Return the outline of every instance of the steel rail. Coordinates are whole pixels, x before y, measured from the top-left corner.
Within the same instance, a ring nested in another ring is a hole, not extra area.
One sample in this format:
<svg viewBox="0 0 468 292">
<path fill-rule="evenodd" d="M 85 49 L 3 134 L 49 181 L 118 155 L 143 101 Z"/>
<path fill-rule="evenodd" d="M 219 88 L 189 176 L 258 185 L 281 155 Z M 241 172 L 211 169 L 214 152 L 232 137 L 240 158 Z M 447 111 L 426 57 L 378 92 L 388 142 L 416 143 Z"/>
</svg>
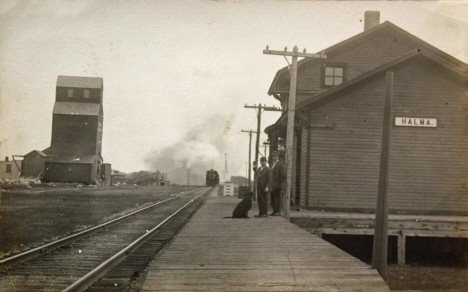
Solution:
<svg viewBox="0 0 468 292">
<path fill-rule="evenodd" d="M 92 233 L 110 226 L 118 222 L 138 213 L 154 207 L 161 204 L 174 199 L 178 197 L 174 197 L 161 201 L 135 211 L 118 218 L 112 220 L 82 231 L 49 243 L 32 249 L 27 251 L 7 258 L 0 261 L 0 266 L 8 267 L 17 263 L 25 261 L 33 258 L 39 255 L 44 253 L 48 250 L 54 249 L 73 241 L 87 236 Z M 180 192 L 182 195 L 186 195 L 196 191 L 197 190 L 193 190 L 186 193 Z"/>
<path fill-rule="evenodd" d="M 88 273 L 76 281 L 71 285 L 61 292 L 79 291 L 83 291 L 87 289 L 116 265 L 122 261 L 131 253 L 138 249 L 142 245 L 151 237 L 166 223 L 189 205 L 199 198 L 207 193 L 207 191 L 203 191 L 202 194 L 194 198 L 189 202 L 169 216 L 152 229 L 148 231 L 143 235 L 129 245 L 113 256 Z"/>
</svg>

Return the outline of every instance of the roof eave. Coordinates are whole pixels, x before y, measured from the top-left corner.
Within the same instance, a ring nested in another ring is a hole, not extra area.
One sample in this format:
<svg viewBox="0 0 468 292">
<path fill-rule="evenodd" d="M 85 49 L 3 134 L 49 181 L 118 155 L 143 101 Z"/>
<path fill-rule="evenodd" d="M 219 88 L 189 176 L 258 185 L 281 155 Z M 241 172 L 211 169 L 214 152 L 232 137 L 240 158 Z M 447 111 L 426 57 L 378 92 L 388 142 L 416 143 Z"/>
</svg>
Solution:
<svg viewBox="0 0 468 292">
<path fill-rule="evenodd" d="M 325 98 L 342 90 L 360 82 L 381 72 L 385 70 L 389 69 L 418 55 L 423 55 L 433 60 L 443 66 L 451 70 L 457 74 L 464 76 L 466 68 L 461 68 L 438 56 L 431 52 L 421 49 L 417 49 L 396 59 L 376 68 L 371 70 L 341 84 L 308 99 L 303 101 L 296 104 L 296 111 L 304 107 L 324 101 Z"/>
<path fill-rule="evenodd" d="M 288 113 L 286 112 L 284 112 L 278 119 L 275 123 L 265 128 L 264 132 L 267 133 L 271 131 L 280 126 L 283 126 L 282 123 L 285 123 L 287 120 Z"/>
<path fill-rule="evenodd" d="M 390 27 L 407 36 L 416 42 L 420 43 L 427 50 L 440 57 L 450 60 L 455 63 L 459 66 L 468 66 L 467 64 L 452 56 L 439 49 L 419 38 L 396 25 L 389 21 L 386 21 L 372 28 L 355 35 L 336 44 L 324 50 L 324 54 L 329 54 L 357 40 L 367 36 L 377 31 L 387 27 Z M 281 75 L 288 71 L 286 66 L 278 71 L 270 87 L 269 94 L 270 95 L 274 94 L 273 93 L 274 84 L 280 79 Z M 313 61 L 317 61 L 319 59 L 311 58 L 306 58 L 299 61 L 298 64 L 298 68 L 302 65 Z"/>
<path fill-rule="evenodd" d="M 381 24 L 355 35 L 328 48 L 322 51 L 317 52 L 317 54 L 323 53 L 328 54 L 339 48 L 340 48 L 357 39 L 367 36 L 375 31 L 383 28 L 390 25 L 397 26 L 388 21 L 386 21 Z M 275 92 L 273 92 L 274 85 L 285 72 L 288 72 L 288 67 L 286 66 L 279 70 L 278 70 L 268 92 L 269 95 L 271 95 Z M 298 67 L 305 64 L 318 59 L 312 58 L 304 58 L 298 62 Z"/>
</svg>

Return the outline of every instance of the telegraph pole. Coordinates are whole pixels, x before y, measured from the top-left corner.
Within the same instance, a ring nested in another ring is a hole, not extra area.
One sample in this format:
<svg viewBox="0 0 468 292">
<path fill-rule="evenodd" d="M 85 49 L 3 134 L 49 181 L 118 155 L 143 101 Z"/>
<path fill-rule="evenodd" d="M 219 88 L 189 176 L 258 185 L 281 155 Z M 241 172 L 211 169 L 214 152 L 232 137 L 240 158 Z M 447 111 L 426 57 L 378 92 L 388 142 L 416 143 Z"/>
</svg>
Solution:
<svg viewBox="0 0 468 292">
<path fill-rule="evenodd" d="M 290 217 L 290 201 L 292 181 L 292 168 L 294 129 L 296 99 L 297 71 L 297 57 L 322 58 L 326 58 L 326 56 L 322 54 L 307 54 L 305 48 L 303 53 L 298 52 L 297 46 L 294 47 L 292 52 L 288 52 L 286 47 L 284 51 L 271 51 L 267 45 L 266 50 L 263 50 L 263 54 L 276 55 L 285 56 L 292 56 L 292 62 L 290 68 L 290 88 L 288 104 L 287 134 L 286 141 L 286 185 L 285 192 L 283 195 L 283 208 L 282 212 L 285 219 L 289 221 Z"/>
<path fill-rule="evenodd" d="M 246 163 L 245 161 L 246 167 L 246 177 L 248 177 L 249 168 L 250 168 L 247 161 Z M 250 181 L 248 181 L 247 184 L 247 186 L 250 186 Z"/>
<path fill-rule="evenodd" d="M 265 141 L 264 143 L 263 141 L 264 153 L 264 154 L 267 159 L 267 148 L 268 148 L 270 144 L 269 141 Z"/>
<path fill-rule="evenodd" d="M 227 182 L 228 168 L 227 157 L 227 153 L 225 153 L 225 163 L 224 178 L 225 182 Z"/>
<path fill-rule="evenodd" d="M 257 133 L 256 140 L 255 155 L 255 159 L 254 163 L 256 167 L 259 167 L 258 159 L 259 151 L 260 127 L 261 125 L 261 120 L 262 110 L 265 111 L 281 111 L 281 109 L 274 106 L 268 107 L 269 106 L 259 104 L 258 106 L 254 104 L 253 106 L 245 104 L 244 108 L 252 108 L 256 109 L 257 113 Z M 255 201 L 257 197 L 256 184 L 255 182 L 254 185 L 254 199 Z M 256 176 L 254 176 L 254 181 L 256 182 Z"/>
<path fill-rule="evenodd" d="M 251 147 L 252 137 L 252 133 L 254 133 L 258 134 L 259 133 L 251 130 L 242 130 L 242 132 L 246 132 L 249 133 L 249 154 L 248 171 L 248 186 L 251 186 Z"/>
<path fill-rule="evenodd" d="M 276 107 L 277 106 L 268 106 L 260 104 L 258 106 L 256 105 L 251 106 L 246 104 L 243 108 L 252 108 L 256 109 L 257 113 L 257 135 L 256 139 L 255 158 L 255 163 L 256 161 L 258 166 L 259 145 L 260 138 L 261 116 L 263 111 L 281 111 L 281 109 Z"/>
</svg>

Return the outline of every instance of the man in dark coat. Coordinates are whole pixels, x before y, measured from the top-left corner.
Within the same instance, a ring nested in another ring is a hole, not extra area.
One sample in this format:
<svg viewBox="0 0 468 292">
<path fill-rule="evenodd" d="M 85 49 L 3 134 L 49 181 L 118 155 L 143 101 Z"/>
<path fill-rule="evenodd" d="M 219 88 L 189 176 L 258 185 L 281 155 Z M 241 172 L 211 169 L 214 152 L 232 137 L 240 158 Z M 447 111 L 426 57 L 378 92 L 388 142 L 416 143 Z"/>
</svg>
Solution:
<svg viewBox="0 0 468 292">
<path fill-rule="evenodd" d="M 262 166 L 258 168 L 256 172 L 256 178 L 257 192 L 258 198 L 259 214 L 254 217 L 268 217 L 268 199 L 267 195 L 270 188 L 271 172 L 270 168 L 266 164 L 266 158 L 262 157 L 260 160 Z"/>
<path fill-rule="evenodd" d="M 279 160 L 279 155 L 277 151 L 272 152 L 272 157 L 273 161 L 271 173 L 271 202 L 273 210 L 272 216 L 281 216 L 281 203 L 283 190 L 285 186 L 286 176 L 285 170 L 285 166 L 282 161 Z"/>
</svg>

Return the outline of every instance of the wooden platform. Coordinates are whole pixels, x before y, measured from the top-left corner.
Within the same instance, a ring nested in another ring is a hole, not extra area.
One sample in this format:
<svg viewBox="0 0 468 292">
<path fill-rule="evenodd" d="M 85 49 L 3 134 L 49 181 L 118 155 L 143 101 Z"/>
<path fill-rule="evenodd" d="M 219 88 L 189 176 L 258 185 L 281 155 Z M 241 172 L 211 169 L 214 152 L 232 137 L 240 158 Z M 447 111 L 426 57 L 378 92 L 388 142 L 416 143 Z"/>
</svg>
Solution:
<svg viewBox="0 0 468 292">
<path fill-rule="evenodd" d="M 251 218 L 247 219 L 222 218 L 230 215 L 239 200 L 231 197 L 217 197 L 217 192 L 213 192 L 213 196 L 209 198 L 205 205 L 195 214 L 175 239 L 150 265 L 143 291 L 352 291 L 389 291 L 389 288 L 377 272 L 364 263 L 316 236 L 286 221 L 281 217 L 253 218 L 257 211 L 256 203 L 250 214 Z"/>
<path fill-rule="evenodd" d="M 411 215 L 391 214 L 388 219 L 388 236 L 397 236 L 398 241 L 398 264 L 405 264 L 406 252 L 406 237 L 437 237 L 468 238 L 468 217 L 464 216 L 445 216 L 423 215 Z M 298 226 L 303 228 L 320 237 L 324 234 L 353 235 L 374 235 L 375 214 L 344 213 L 340 212 L 323 212 L 303 210 L 299 212 L 291 210 L 291 221 Z"/>
</svg>

